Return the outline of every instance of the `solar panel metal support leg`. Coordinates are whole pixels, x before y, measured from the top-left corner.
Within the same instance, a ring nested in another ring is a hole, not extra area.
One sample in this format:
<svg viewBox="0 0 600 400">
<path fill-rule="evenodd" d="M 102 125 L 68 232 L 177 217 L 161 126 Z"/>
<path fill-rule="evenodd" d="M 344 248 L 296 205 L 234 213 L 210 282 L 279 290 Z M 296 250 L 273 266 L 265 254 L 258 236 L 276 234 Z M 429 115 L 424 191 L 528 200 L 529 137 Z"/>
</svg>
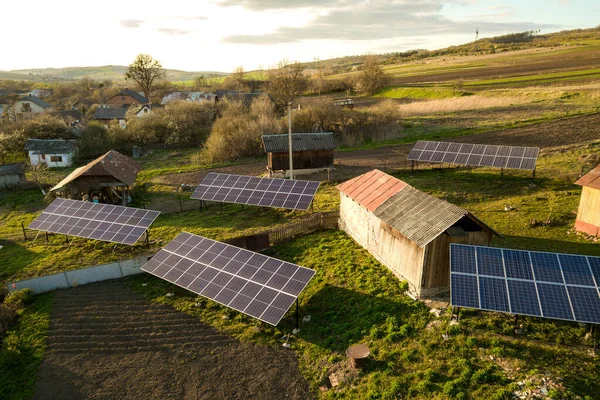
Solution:
<svg viewBox="0 0 600 400">
<path fill-rule="evenodd" d="M 67 235 L 65 235 L 65 243 L 69 244 L 69 239 Z"/>
<path fill-rule="evenodd" d="M 46 242 L 49 242 L 49 236 L 47 231 L 45 231 Z"/>
<path fill-rule="evenodd" d="M 503 168 L 501 168 L 501 175 L 503 175 Z"/>
<path fill-rule="evenodd" d="M 591 330 L 592 328 L 593 334 L 592 333 L 593 338 L 593 353 L 595 357 L 596 355 L 597 337 L 597 325 L 592 325 Z M 593 328 L 595 327 L 596 329 Z"/>
<path fill-rule="evenodd" d="M 299 302 L 297 297 L 295 303 L 296 303 L 295 318 L 295 330 L 292 332 L 295 334 L 299 332 Z"/>
<path fill-rule="evenodd" d="M 414 172 L 415 165 L 415 161 L 413 159 L 411 162 L 411 174 L 415 173 Z"/>
<path fill-rule="evenodd" d="M 536 170 L 535 167 L 532 171 L 532 176 L 530 177 L 535 178 L 535 174 Z"/>
<path fill-rule="evenodd" d="M 145 243 L 147 248 L 149 248 L 150 247 L 149 242 L 149 230 L 146 230 L 145 233 Z"/>
<path fill-rule="evenodd" d="M 36 240 L 39 235 L 40 231 L 38 231 L 31 244 L 32 245 L 34 244 Z M 45 232 L 46 234 L 46 241 L 48 241 L 48 236 L 47 232 Z"/>
</svg>

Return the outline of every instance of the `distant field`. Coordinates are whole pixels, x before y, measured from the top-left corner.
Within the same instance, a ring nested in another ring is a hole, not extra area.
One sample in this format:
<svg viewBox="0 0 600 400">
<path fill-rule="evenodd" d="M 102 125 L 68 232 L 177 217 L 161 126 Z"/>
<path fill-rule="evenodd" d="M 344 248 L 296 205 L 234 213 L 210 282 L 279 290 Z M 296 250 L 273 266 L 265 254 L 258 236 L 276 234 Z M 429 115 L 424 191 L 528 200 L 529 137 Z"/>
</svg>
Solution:
<svg viewBox="0 0 600 400">
<path fill-rule="evenodd" d="M 437 99 L 457 97 L 464 95 L 464 91 L 458 91 L 444 87 L 390 87 L 378 92 L 374 97 L 401 98 L 428 99 Z"/>
</svg>

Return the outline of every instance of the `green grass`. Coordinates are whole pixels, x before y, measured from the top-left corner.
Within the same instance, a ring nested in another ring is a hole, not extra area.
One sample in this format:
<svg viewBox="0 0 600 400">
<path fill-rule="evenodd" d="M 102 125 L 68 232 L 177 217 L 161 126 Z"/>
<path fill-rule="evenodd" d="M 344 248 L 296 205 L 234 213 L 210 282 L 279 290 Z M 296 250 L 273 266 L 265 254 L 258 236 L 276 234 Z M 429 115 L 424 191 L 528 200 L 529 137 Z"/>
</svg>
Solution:
<svg viewBox="0 0 600 400">
<path fill-rule="evenodd" d="M 501 314 L 462 310 L 460 325 L 448 328 L 446 316 L 436 320 L 423 304 L 412 300 L 404 294 L 405 286 L 342 231 L 332 230 L 306 236 L 274 248 L 273 256 L 315 269 L 317 273 L 299 300 L 303 313 L 311 316 L 310 323 L 301 323 L 301 331 L 290 341 L 301 368 L 315 393 L 331 373 L 346 372 L 346 380 L 339 386 L 319 395 L 324 399 L 383 399 L 510 398 L 509 393 L 517 388 L 515 382 L 531 377 L 558 377 L 563 379 L 568 391 L 564 398 L 576 398 L 568 394 L 583 396 L 593 393 L 600 388 L 596 375 L 599 371 L 598 363 L 583 350 L 566 346 L 590 346 L 591 342 L 585 338 L 587 329 L 575 324 L 532 318 L 522 318 L 528 335 L 524 338 L 514 337 L 512 318 Z M 168 304 L 242 340 L 279 347 L 291 325 L 283 322 L 276 328 L 202 298 L 148 275 L 132 278 L 128 282 L 134 289 L 152 301 Z M 344 352 L 348 345 L 365 342 L 371 349 L 371 359 L 361 372 L 350 372 Z M 441 337 L 447 331 L 451 334 L 447 341 Z M 176 293 L 174 297 L 165 297 L 168 292 Z M 292 310 L 287 318 L 294 318 Z"/>
<path fill-rule="evenodd" d="M 467 87 L 478 87 L 487 86 L 485 87 L 498 86 L 508 87 L 515 86 L 522 86 L 526 85 L 531 86 L 538 84 L 543 84 L 563 82 L 570 82 L 576 80 L 596 80 L 600 79 L 600 68 L 588 69 L 572 71 L 552 73 L 518 76 L 513 77 L 483 80 L 465 81 L 464 86 Z"/>
<path fill-rule="evenodd" d="M 458 91 L 445 87 L 388 87 L 375 94 L 374 97 L 399 98 L 429 99 L 437 99 L 459 97 L 468 94 L 462 91 Z"/>
<path fill-rule="evenodd" d="M 43 360 L 46 346 L 46 340 L 52 306 L 54 292 L 33 297 L 31 303 L 21 310 L 17 321 L 8 331 L 5 337 L 3 337 L 0 349 L 0 399 L 20 400 L 32 399 L 34 392 L 34 387 L 37 376 L 37 371 Z"/>
</svg>

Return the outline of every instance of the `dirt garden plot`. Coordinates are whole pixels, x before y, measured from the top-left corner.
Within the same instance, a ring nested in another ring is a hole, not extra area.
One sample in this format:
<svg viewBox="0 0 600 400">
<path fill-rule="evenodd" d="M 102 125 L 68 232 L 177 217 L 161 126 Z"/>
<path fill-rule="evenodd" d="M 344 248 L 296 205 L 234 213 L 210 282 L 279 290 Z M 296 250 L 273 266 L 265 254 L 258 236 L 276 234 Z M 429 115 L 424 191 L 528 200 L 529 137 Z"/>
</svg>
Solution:
<svg viewBox="0 0 600 400">
<path fill-rule="evenodd" d="M 299 371 L 294 354 L 287 350 L 242 343 L 200 322 L 195 318 L 164 305 L 149 303 L 133 292 L 121 281 L 112 281 L 56 292 L 48 335 L 46 356 L 38 374 L 34 399 L 279 399 L 313 399 L 308 385 Z"/>
</svg>

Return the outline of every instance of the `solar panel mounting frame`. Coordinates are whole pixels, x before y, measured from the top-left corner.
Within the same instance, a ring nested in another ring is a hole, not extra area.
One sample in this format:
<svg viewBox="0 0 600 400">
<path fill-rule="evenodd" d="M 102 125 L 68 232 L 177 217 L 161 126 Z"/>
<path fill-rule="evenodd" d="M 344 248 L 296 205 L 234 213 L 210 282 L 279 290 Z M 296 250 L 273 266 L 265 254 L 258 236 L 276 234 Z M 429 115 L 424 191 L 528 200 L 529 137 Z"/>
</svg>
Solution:
<svg viewBox="0 0 600 400">
<path fill-rule="evenodd" d="M 511 169 L 528 170 L 534 171 L 536 167 L 536 163 L 540 148 L 532 147 L 506 146 L 460 143 L 450 142 L 425 141 L 418 141 L 411 150 L 407 158 L 410 161 L 417 161 L 433 163 L 443 163 L 459 165 L 473 166 L 477 167 L 482 166 Z"/>
<path fill-rule="evenodd" d="M 273 178 L 261 178 L 250 176 L 210 172 L 200 183 L 190 198 L 205 201 L 212 201 L 280 208 L 304 210 L 308 209 L 313 200 L 320 183 L 315 181 L 294 180 Z"/>
<path fill-rule="evenodd" d="M 275 326 L 281 321 L 315 274 L 313 270 L 211 239 L 183 231 L 140 268 L 144 271 L 213 301 Z"/>
<path fill-rule="evenodd" d="M 595 324 L 600 324 L 600 257 L 499 248 L 459 244 L 451 244 L 450 257 L 451 270 L 450 277 L 450 290 L 451 304 L 457 307 L 472 308 L 495 312 L 505 312 L 515 315 L 521 315 Z M 481 284 L 481 279 L 496 279 L 505 283 L 505 291 L 508 301 L 508 309 L 487 307 L 482 303 Z M 504 276 L 494 276 L 487 274 L 481 274 L 479 268 L 478 249 L 489 249 L 502 254 Z M 456 299 L 460 296 L 456 292 L 455 285 L 459 285 L 458 281 L 469 278 L 476 281 L 477 296 L 478 306 L 470 305 Z M 508 255 L 526 254 L 529 261 L 524 260 L 522 267 L 531 269 L 531 279 L 513 276 L 509 276 L 507 265 L 512 269 L 510 257 L 506 260 Z M 461 249 L 473 248 L 475 272 L 456 271 L 464 266 L 457 264 L 455 253 Z M 511 290 L 510 285 L 530 286 L 529 292 L 525 292 L 537 304 L 519 303 L 521 299 L 516 295 L 517 289 Z M 533 310 L 538 312 L 528 312 L 516 309 L 514 305 L 525 306 L 533 306 Z M 543 294 L 549 291 L 554 291 L 552 299 Z M 586 296 L 590 302 L 586 303 L 581 300 Z M 560 272 L 560 278 L 555 272 L 557 267 Z M 556 259 L 556 265 L 551 261 Z M 564 265 L 571 263 L 571 266 Z"/>
<path fill-rule="evenodd" d="M 160 213 L 158 211 L 106 204 L 95 203 L 77 200 L 57 198 L 33 221 L 28 225 L 28 229 L 79 237 L 115 243 L 134 245 L 153 223 Z"/>
</svg>

